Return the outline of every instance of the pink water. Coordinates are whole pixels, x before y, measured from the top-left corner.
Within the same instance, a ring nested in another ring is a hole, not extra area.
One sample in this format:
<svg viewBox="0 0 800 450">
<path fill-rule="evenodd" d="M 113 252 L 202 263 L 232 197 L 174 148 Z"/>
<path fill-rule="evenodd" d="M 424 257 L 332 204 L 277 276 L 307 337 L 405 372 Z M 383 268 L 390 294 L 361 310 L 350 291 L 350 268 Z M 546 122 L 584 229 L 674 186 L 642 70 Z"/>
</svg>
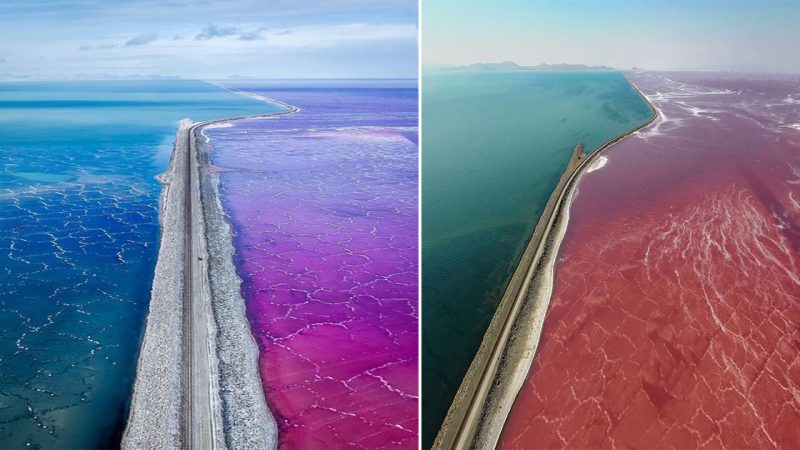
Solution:
<svg viewBox="0 0 800 450">
<path fill-rule="evenodd" d="M 618 144 L 607 153 L 608 164 L 581 179 L 557 265 L 555 288 L 538 350 L 526 382 L 515 403 L 501 436 L 501 448 L 800 448 L 800 182 L 800 81 L 797 77 L 705 74 L 637 74 L 629 76 L 664 114 L 661 123 Z"/>
</svg>

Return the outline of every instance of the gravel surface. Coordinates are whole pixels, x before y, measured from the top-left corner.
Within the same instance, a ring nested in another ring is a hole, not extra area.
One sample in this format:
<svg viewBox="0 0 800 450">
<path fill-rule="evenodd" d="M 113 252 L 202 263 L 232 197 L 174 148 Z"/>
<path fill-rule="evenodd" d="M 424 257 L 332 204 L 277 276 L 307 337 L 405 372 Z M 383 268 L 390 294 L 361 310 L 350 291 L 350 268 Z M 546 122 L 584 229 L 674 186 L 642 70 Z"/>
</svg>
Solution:
<svg viewBox="0 0 800 450">
<path fill-rule="evenodd" d="M 153 283 L 145 333 L 140 352 L 128 423 L 122 439 L 122 448 L 145 449 L 178 448 L 181 442 L 182 374 L 182 306 L 183 284 L 185 191 L 186 136 L 193 122 L 185 118 L 181 123 L 176 135 L 176 142 L 168 170 L 159 177 L 164 186 L 160 203 L 160 215 L 161 231 L 160 248 Z"/>
<path fill-rule="evenodd" d="M 267 406 L 258 370 L 258 349 L 250 330 L 240 289 L 241 280 L 237 274 L 233 259 L 234 251 L 230 226 L 226 221 L 217 190 L 219 179 L 216 174 L 208 170 L 208 155 L 212 147 L 201 138 L 197 140 L 198 156 L 200 166 L 201 197 L 206 223 L 206 235 L 209 258 L 209 278 L 211 287 L 213 312 L 217 327 L 217 354 L 219 365 L 219 382 L 226 442 L 228 448 L 275 448 L 277 444 L 277 425 Z"/>
<path fill-rule="evenodd" d="M 183 385 L 184 366 L 183 343 L 183 303 L 185 251 L 186 172 L 188 132 L 196 124 L 187 118 L 180 123 L 168 171 L 158 177 L 164 186 L 160 203 L 161 241 L 152 289 L 145 334 L 140 351 L 128 423 L 122 439 L 122 447 L 126 449 L 172 449 L 183 444 L 184 392 L 191 390 Z M 204 126 L 241 119 L 294 113 L 299 109 L 284 104 L 287 110 L 261 116 L 240 117 L 206 122 L 195 128 L 195 139 L 200 167 L 200 200 L 205 222 L 205 234 L 208 257 L 208 277 L 212 300 L 214 349 L 216 354 L 210 356 L 217 366 L 212 369 L 212 383 L 219 391 L 212 394 L 212 401 L 219 400 L 222 406 L 224 446 L 233 449 L 248 448 L 273 449 L 277 447 L 278 437 L 277 425 L 267 406 L 259 374 L 257 345 L 251 333 L 240 288 L 241 283 L 233 261 L 232 235 L 219 199 L 217 175 L 208 170 L 208 154 L 212 149 L 201 132 Z"/>
</svg>

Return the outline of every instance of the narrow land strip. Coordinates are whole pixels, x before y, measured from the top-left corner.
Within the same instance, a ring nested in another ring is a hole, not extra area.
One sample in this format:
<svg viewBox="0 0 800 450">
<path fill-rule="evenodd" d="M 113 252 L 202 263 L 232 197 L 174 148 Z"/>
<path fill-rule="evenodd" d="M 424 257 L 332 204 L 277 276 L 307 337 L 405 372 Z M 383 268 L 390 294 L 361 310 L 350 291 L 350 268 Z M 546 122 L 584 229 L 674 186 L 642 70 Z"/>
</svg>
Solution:
<svg viewBox="0 0 800 450">
<path fill-rule="evenodd" d="M 277 426 L 267 406 L 259 373 L 257 345 L 252 335 L 241 292 L 241 280 L 237 273 L 233 258 L 234 250 L 230 224 L 226 221 L 218 190 L 219 180 L 217 173 L 210 169 L 209 158 L 212 149 L 210 141 L 203 133 L 204 127 L 221 122 L 231 122 L 230 119 L 206 123 L 196 128 L 195 145 L 198 168 L 199 191 L 197 207 L 202 209 L 204 221 L 203 236 L 206 253 L 202 263 L 205 269 L 203 283 L 206 294 L 211 300 L 207 307 L 208 319 L 213 325 L 214 338 L 210 341 L 215 347 L 211 368 L 212 391 L 221 393 L 215 397 L 219 402 L 222 418 L 220 432 L 224 437 L 224 445 L 228 448 L 275 448 L 277 444 Z M 287 110 L 267 115 L 271 117 L 298 112 L 297 108 L 284 104 Z"/>
<path fill-rule="evenodd" d="M 485 334 L 478 351 L 462 382 L 434 443 L 436 449 L 494 448 L 514 400 L 525 379 L 537 346 L 552 290 L 554 265 L 568 221 L 570 204 L 580 177 L 601 153 L 628 136 L 655 123 L 659 116 L 658 111 L 631 82 L 632 86 L 651 109 L 652 115 L 649 120 L 638 127 L 616 136 L 587 155 L 583 155 L 583 145 L 577 146 L 560 180 L 549 199 Z"/>
<path fill-rule="evenodd" d="M 184 273 L 186 240 L 185 233 L 186 192 L 187 188 L 185 181 L 189 130 L 192 124 L 190 120 L 183 120 L 177 132 L 175 143 L 168 170 L 158 178 L 164 185 L 161 197 L 160 208 L 161 240 L 158 259 L 156 265 L 145 332 L 141 346 L 127 427 L 122 438 L 122 447 L 127 448 L 178 448 L 183 440 L 181 419 L 183 374 Z"/>
<path fill-rule="evenodd" d="M 265 402 L 255 361 L 258 355 L 246 318 L 232 259 L 232 245 L 216 192 L 217 180 L 208 173 L 208 153 L 210 149 L 201 130 L 208 125 L 250 118 L 267 117 L 298 112 L 297 108 L 277 102 L 286 110 L 270 114 L 237 117 L 198 123 L 186 119 L 181 121 L 168 171 L 159 178 L 164 185 L 160 206 L 161 240 L 145 334 L 141 348 L 128 423 L 122 439 L 122 448 L 275 448 L 277 441 L 276 428 Z M 228 290 L 221 290 L 214 280 L 226 278 Z M 208 247 L 223 254 L 209 257 Z M 217 292 L 227 293 L 218 301 Z"/>
<path fill-rule="evenodd" d="M 217 365 L 215 347 L 216 324 L 209 310 L 212 302 L 209 285 L 207 257 L 203 211 L 200 201 L 200 182 L 196 143 L 196 131 L 204 125 L 198 124 L 191 127 L 187 137 L 187 147 L 186 179 L 189 187 L 186 191 L 185 234 L 184 286 L 189 286 L 184 291 L 184 386 L 184 447 L 205 450 L 216 448 L 224 448 L 224 433 L 220 428 L 222 421 L 218 391 L 213 381 Z"/>
</svg>

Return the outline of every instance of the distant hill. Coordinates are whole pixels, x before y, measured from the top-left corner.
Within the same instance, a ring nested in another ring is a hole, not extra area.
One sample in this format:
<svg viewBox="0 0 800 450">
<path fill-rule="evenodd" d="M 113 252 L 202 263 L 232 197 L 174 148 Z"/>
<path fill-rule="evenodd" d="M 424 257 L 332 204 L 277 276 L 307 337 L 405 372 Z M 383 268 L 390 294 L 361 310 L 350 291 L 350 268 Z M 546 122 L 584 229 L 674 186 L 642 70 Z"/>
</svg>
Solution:
<svg viewBox="0 0 800 450">
<path fill-rule="evenodd" d="M 459 66 L 466 70 L 525 70 L 525 67 L 521 66 L 514 62 L 508 61 L 507 62 L 493 63 L 477 63 L 466 66 Z M 458 65 L 454 70 L 458 70 Z"/>
<path fill-rule="evenodd" d="M 533 66 L 523 66 L 511 61 L 496 63 L 476 63 L 468 65 L 457 66 L 453 65 L 437 65 L 427 66 L 431 70 L 456 71 L 503 71 L 526 70 L 536 70 L 545 71 L 549 70 L 558 71 L 604 70 L 616 70 L 608 66 L 591 66 L 580 64 L 568 64 L 564 63 L 556 64 L 548 64 L 544 63 Z"/>
<path fill-rule="evenodd" d="M 95 73 L 82 73 L 67 75 L 42 74 L 38 73 L 22 75 L 9 73 L 0 73 L 0 81 L 129 81 L 152 80 L 183 80 L 181 76 L 176 76 L 149 74 L 142 74 L 118 75 Z"/>
</svg>

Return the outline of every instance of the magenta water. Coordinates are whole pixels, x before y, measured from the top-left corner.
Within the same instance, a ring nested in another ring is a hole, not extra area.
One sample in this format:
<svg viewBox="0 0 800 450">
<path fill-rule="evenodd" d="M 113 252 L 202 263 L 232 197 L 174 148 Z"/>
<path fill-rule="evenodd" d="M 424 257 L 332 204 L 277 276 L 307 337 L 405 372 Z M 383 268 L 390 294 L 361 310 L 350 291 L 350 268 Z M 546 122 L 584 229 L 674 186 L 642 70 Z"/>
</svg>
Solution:
<svg viewBox="0 0 800 450">
<path fill-rule="evenodd" d="M 278 423 L 282 448 L 415 448 L 417 443 L 417 289 L 417 94 L 415 82 L 358 82 L 259 83 L 235 87 L 297 106 L 301 112 L 277 118 L 244 120 L 207 131 L 214 149 L 210 161 L 220 175 L 220 197 L 234 232 L 235 257 L 251 327 L 259 346 L 261 377 L 268 404 Z"/>
</svg>

